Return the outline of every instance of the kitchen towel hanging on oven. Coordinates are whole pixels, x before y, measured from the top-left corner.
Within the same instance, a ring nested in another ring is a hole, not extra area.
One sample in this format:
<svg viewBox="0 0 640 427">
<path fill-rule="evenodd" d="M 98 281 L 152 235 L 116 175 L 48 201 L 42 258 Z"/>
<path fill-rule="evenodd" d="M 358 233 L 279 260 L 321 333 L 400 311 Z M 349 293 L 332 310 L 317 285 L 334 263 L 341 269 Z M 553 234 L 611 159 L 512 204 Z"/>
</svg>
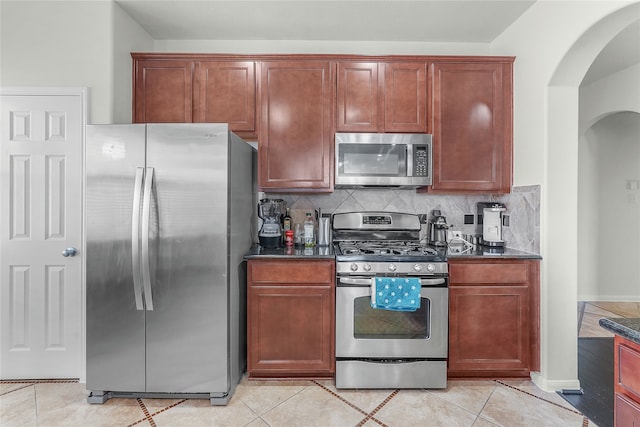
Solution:
<svg viewBox="0 0 640 427">
<path fill-rule="evenodd" d="M 371 297 L 371 308 L 399 311 L 414 311 L 420 308 L 420 293 L 421 283 L 419 278 L 383 277 L 375 277 L 372 282 Z"/>
</svg>

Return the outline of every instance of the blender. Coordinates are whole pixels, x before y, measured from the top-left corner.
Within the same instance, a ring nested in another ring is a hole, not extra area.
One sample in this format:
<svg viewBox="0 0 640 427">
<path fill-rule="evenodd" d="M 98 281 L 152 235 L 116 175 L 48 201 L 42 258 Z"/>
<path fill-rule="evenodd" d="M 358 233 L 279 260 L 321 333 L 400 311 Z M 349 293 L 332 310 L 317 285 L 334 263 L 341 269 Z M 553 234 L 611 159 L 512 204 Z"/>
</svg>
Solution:
<svg viewBox="0 0 640 427">
<path fill-rule="evenodd" d="M 282 233 L 281 220 L 285 210 L 285 204 L 283 199 L 270 199 L 266 198 L 260 200 L 258 204 L 258 216 L 262 219 L 263 223 L 258 235 L 260 245 L 265 248 L 277 248 L 281 246 L 282 242 Z"/>
</svg>

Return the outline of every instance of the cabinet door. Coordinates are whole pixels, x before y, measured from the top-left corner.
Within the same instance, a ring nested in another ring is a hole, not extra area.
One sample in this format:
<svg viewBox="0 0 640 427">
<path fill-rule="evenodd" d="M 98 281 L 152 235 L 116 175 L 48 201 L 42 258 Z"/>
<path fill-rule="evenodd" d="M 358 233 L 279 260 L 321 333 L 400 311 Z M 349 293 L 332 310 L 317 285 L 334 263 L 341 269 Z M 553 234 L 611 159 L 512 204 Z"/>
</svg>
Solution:
<svg viewBox="0 0 640 427">
<path fill-rule="evenodd" d="M 380 122 L 378 66 L 378 62 L 342 62 L 338 64 L 337 79 L 337 108 L 336 130 L 344 132 L 379 132 Z"/>
<path fill-rule="evenodd" d="M 311 191 L 333 191 L 333 138 L 332 105 L 333 101 L 332 88 L 332 64 L 328 61 L 301 61 L 269 61 L 261 63 L 260 92 L 261 118 L 259 152 L 259 185 L 262 190 Z"/>
<path fill-rule="evenodd" d="M 255 134 L 256 89 L 255 74 L 255 63 L 251 61 L 201 61 L 196 66 L 196 87 L 194 99 L 194 121 L 213 123 L 228 123 L 231 130 L 241 134 Z"/>
<path fill-rule="evenodd" d="M 480 377 L 513 376 L 528 377 L 530 372 L 540 370 L 539 351 L 539 260 L 449 260 L 450 279 L 449 332 L 449 348 L 448 371 L 450 377 Z"/>
<path fill-rule="evenodd" d="M 293 376 L 329 376 L 333 374 L 333 299 L 334 291 L 332 286 L 308 286 L 304 285 L 264 286 L 250 286 L 249 291 L 248 371 L 251 377 L 260 376 L 280 377 Z"/>
<path fill-rule="evenodd" d="M 134 60 L 134 123 L 159 123 L 163 122 L 178 123 L 192 122 L 193 61 L 187 60 Z"/>
<path fill-rule="evenodd" d="M 427 65 L 423 62 L 391 62 L 385 64 L 384 87 L 384 132 L 409 132 L 422 133 L 427 132 Z"/>
<path fill-rule="evenodd" d="M 529 372 L 529 298 L 527 286 L 496 286 L 470 285 L 470 286 L 450 286 L 449 351 L 448 366 L 450 373 L 457 371 L 521 371 Z"/>
<path fill-rule="evenodd" d="M 507 193 L 511 190 L 512 171 L 512 64 L 500 62 L 495 63 L 435 62 L 433 71 L 433 184 L 430 191 L 457 192 Z"/>
</svg>

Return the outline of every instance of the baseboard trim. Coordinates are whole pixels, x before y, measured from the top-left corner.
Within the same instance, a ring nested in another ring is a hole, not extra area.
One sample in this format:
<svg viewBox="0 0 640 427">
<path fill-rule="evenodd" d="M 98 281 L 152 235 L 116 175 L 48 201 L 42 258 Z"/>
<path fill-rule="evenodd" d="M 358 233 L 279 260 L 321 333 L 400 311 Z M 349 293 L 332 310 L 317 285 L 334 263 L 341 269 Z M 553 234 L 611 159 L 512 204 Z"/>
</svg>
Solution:
<svg viewBox="0 0 640 427">
<path fill-rule="evenodd" d="M 580 383 L 578 379 L 556 380 L 550 380 L 543 376 L 538 372 L 532 372 L 530 376 L 535 385 L 541 389 L 547 392 L 555 392 L 560 391 L 564 389 L 571 390 L 577 390 L 581 389 Z"/>
</svg>

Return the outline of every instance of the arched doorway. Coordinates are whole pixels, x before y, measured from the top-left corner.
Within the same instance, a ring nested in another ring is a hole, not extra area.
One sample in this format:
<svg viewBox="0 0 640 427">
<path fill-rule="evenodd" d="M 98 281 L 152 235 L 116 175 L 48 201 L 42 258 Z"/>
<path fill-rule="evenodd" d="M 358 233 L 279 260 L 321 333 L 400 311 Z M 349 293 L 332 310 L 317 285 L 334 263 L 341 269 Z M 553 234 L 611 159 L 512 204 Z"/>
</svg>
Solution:
<svg viewBox="0 0 640 427">
<path fill-rule="evenodd" d="M 578 158 L 580 97 L 579 88 L 585 73 L 598 54 L 615 35 L 640 18 L 640 4 L 636 3 L 618 10 L 604 18 L 594 25 L 579 38 L 561 60 L 546 89 L 546 131 L 547 146 L 546 157 L 547 171 L 545 177 L 543 201 L 543 218 L 545 230 L 545 259 L 549 260 L 545 274 L 545 299 L 548 303 L 545 329 L 549 331 L 556 325 L 561 325 L 561 331 L 547 334 L 546 352 L 542 358 L 548 362 L 543 378 L 562 377 L 562 373 L 573 366 L 577 371 L 577 327 L 573 307 L 577 308 L 579 262 L 578 257 L 580 239 L 577 221 L 579 216 L 578 201 Z M 554 362 L 559 358 L 563 359 L 558 363 Z"/>
</svg>

